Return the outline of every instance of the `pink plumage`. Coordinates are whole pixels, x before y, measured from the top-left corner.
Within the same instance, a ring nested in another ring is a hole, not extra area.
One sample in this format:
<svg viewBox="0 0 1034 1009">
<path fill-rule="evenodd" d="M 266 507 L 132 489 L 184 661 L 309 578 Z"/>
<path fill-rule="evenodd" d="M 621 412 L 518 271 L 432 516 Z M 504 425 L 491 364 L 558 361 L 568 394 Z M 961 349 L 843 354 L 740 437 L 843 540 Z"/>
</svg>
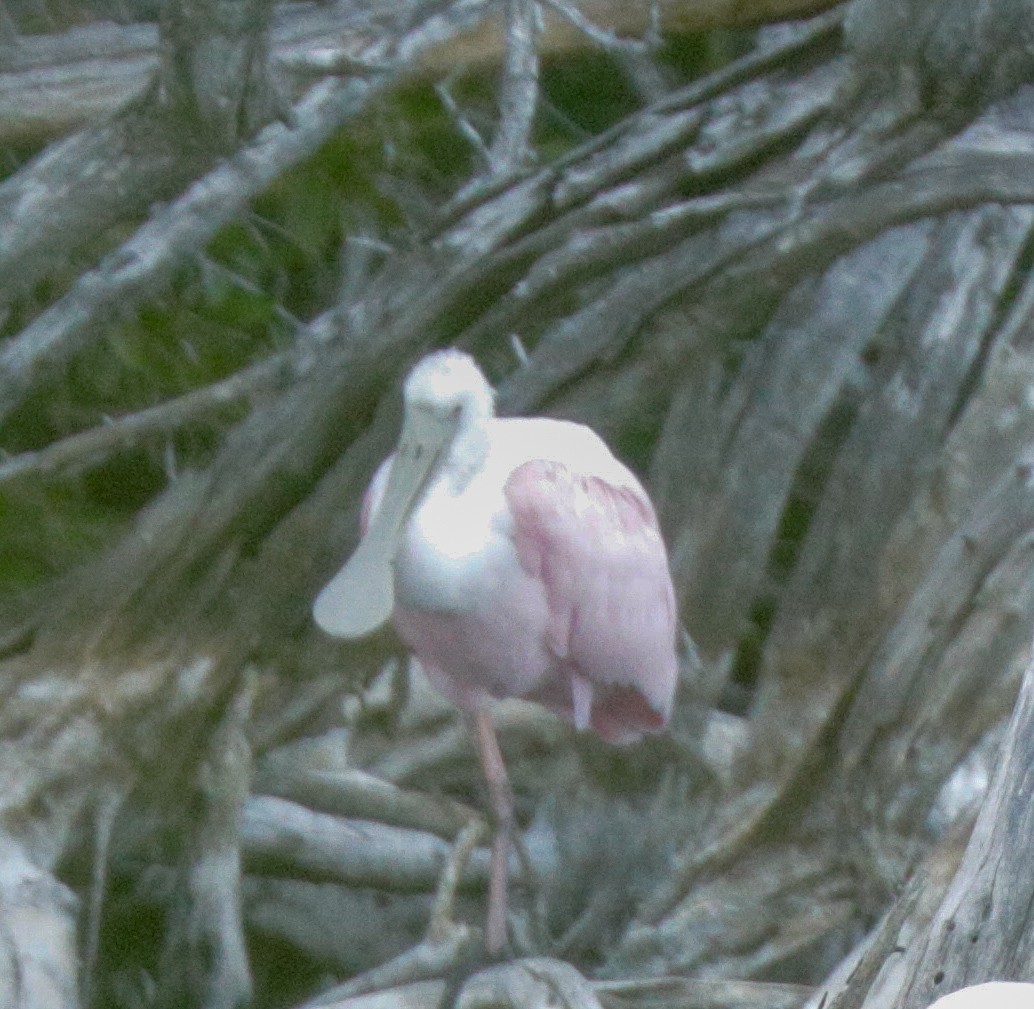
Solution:
<svg viewBox="0 0 1034 1009">
<path fill-rule="evenodd" d="M 363 503 L 363 538 L 353 557 L 315 600 L 314 618 L 329 633 L 355 638 L 390 618 L 434 685 L 470 714 L 497 815 L 504 823 L 513 819 L 504 772 L 486 708 L 491 698 L 518 697 L 540 702 L 580 729 L 591 729 L 610 742 L 630 742 L 667 725 L 676 683 L 676 609 L 667 556 L 652 504 L 637 478 L 613 456 L 599 437 L 584 425 L 541 418 L 495 418 L 492 390 L 469 355 L 445 350 L 422 360 L 405 383 L 405 421 L 397 452 L 380 466 Z M 488 932 L 488 948 L 498 950 L 505 938 L 505 839 L 496 846 Z"/>
<path fill-rule="evenodd" d="M 668 723 L 676 680 L 674 595 L 665 550 L 654 511 L 644 489 L 588 428 L 560 421 L 492 419 L 494 443 L 489 449 L 488 470 L 502 486 L 486 525 L 481 488 L 474 486 L 472 506 L 464 500 L 469 484 L 457 491 L 442 477 L 425 492 L 433 500 L 423 517 L 418 505 L 396 554 L 394 626 L 419 661 L 433 684 L 460 706 L 471 711 L 493 698 L 514 697 L 537 701 L 581 729 L 591 728 L 607 741 L 627 743 Z M 466 550 L 458 559 L 441 526 L 464 527 L 485 527 L 484 552 L 491 562 L 479 565 Z M 427 569 L 451 569 L 454 595 L 458 586 L 467 604 L 426 598 L 419 585 L 432 581 Z M 383 463 L 364 501 L 364 531 L 378 511 L 393 457 Z M 613 482 L 583 470 L 605 453 Z M 559 454 L 584 456 L 570 466 L 549 457 Z M 504 459 L 531 455 L 509 468 Z"/>
<path fill-rule="evenodd" d="M 540 685 L 529 696 L 563 715 L 581 729 L 590 727 L 609 741 L 632 741 L 643 732 L 660 729 L 669 718 L 675 681 L 675 605 L 667 558 L 653 509 L 641 486 L 615 486 L 596 476 L 580 474 L 561 464 L 537 460 L 518 466 L 507 481 L 505 495 L 514 519 L 514 543 L 521 566 L 541 583 L 549 616 L 543 637 L 553 660 Z M 589 711 L 580 715 L 576 698 L 579 690 L 584 690 Z"/>
</svg>

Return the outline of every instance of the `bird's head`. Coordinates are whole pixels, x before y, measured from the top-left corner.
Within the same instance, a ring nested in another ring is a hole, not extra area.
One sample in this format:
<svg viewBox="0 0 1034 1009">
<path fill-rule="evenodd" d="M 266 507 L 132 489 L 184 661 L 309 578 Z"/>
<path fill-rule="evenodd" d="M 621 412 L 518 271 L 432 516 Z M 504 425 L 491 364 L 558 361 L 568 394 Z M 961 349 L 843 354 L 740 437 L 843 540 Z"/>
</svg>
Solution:
<svg viewBox="0 0 1034 1009">
<path fill-rule="evenodd" d="M 419 485 L 423 487 L 444 464 L 449 463 L 449 477 L 461 487 L 483 461 L 487 446 L 486 421 L 494 415 L 494 391 L 471 356 L 459 350 L 447 349 L 428 355 L 416 365 L 405 382 L 403 394 L 405 417 L 397 454 L 397 459 L 413 449 L 427 465 Z"/>
<path fill-rule="evenodd" d="M 482 431 L 485 421 L 494 415 L 494 391 L 471 356 L 459 350 L 447 349 L 428 355 L 416 365 L 405 382 L 404 390 L 405 420 L 400 446 L 408 435 L 420 435 L 421 429 L 439 431 L 452 447 L 462 448 L 465 439 Z"/>
<path fill-rule="evenodd" d="M 393 563 L 408 519 L 420 502 L 427 487 L 444 468 L 455 485 L 462 487 L 484 460 L 488 442 L 487 422 L 494 412 L 494 392 L 472 358 L 459 350 L 442 350 L 422 359 L 410 374 L 403 389 L 404 413 L 403 427 L 379 507 L 361 544 L 345 566 L 318 596 L 314 608 L 315 621 L 329 633 L 344 637 L 357 637 L 372 631 L 389 617 L 394 604 Z"/>
</svg>

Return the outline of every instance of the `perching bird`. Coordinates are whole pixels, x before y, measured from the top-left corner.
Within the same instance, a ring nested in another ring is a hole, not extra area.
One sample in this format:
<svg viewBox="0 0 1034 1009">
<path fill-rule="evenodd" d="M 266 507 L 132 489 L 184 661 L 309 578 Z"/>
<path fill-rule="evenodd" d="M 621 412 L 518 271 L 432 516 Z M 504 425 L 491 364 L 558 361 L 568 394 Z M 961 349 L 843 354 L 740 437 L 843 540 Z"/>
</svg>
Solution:
<svg viewBox="0 0 1034 1009">
<path fill-rule="evenodd" d="M 398 634 L 420 662 L 432 684 L 464 710 L 472 726 L 499 826 L 493 851 L 485 945 L 492 954 L 500 952 L 506 937 L 506 861 L 513 820 L 512 796 L 487 706 L 491 698 L 516 697 L 538 701 L 580 729 L 590 728 L 610 742 L 630 742 L 667 725 L 676 682 L 676 610 L 666 551 L 651 502 L 638 480 L 587 426 L 549 419 L 496 419 L 493 391 L 470 355 L 447 349 L 426 357 L 413 369 L 404 386 L 404 422 L 397 450 L 376 472 L 363 504 L 363 540 L 343 568 L 318 595 L 313 611 L 316 624 L 332 635 L 353 639 L 372 631 L 391 617 Z"/>
<path fill-rule="evenodd" d="M 991 982 L 968 987 L 944 996 L 936 1001 L 929 1009 L 1034 1009 L 1034 983 Z"/>
</svg>

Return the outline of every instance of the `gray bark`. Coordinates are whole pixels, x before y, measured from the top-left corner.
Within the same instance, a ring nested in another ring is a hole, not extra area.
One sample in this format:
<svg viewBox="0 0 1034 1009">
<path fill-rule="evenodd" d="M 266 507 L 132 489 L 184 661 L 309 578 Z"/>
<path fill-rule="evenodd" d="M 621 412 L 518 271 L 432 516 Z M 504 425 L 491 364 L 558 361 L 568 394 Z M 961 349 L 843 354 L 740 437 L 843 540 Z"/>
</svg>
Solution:
<svg viewBox="0 0 1034 1009">
<path fill-rule="evenodd" d="M 774 1005 L 920 1007 L 948 989 L 994 977 L 1031 980 L 1028 774 L 1031 674 L 1014 711 L 1034 625 L 1034 520 L 1030 249 L 1034 222 L 1034 13 L 1021 1 L 856 0 L 846 11 L 759 34 L 755 51 L 653 104 L 553 162 L 531 165 L 537 27 L 528 4 L 415 5 L 407 22 L 340 4 L 368 32 L 362 49 L 301 97 L 273 68 L 287 14 L 271 29 L 268 8 L 177 5 L 162 24 L 155 83 L 114 117 L 55 143 L 0 184 L 0 287 L 11 311 L 0 356 L 0 435 L 42 391 L 60 382 L 117 317 L 145 308 L 254 198 L 470 28 L 506 7 L 510 32 L 500 91 L 504 122 L 487 143 L 463 120 L 487 164 L 403 237 L 374 233 L 371 256 L 347 258 L 338 295 L 273 354 L 220 382 L 0 461 L 0 491 L 57 487 L 131 446 L 149 446 L 197 423 L 217 425 L 217 445 L 205 467 L 178 473 L 91 559 L 0 602 L 0 917 L 0 1004 L 239 1005 L 273 968 L 246 960 L 244 930 L 355 977 L 333 998 L 433 1005 L 474 944 L 485 873 L 475 762 L 447 708 L 387 660 L 399 650 L 388 633 L 350 647 L 323 640 L 308 619 L 313 594 L 354 545 L 361 491 L 398 432 L 397 383 L 412 359 L 445 342 L 471 349 L 497 381 L 502 412 L 559 414 L 593 424 L 646 474 L 669 541 L 682 618 L 697 644 L 669 738 L 620 753 L 573 736 L 537 708 L 503 705 L 498 720 L 514 777 L 527 864 L 514 860 L 516 965 L 475 976 L 458 1004 L 538 1005 L 547 989 L 573 1005 Z M 118 921 L 154 915 L 164 922 L 156 950 L 118 959 Z M 367 917 L 407 942 L 329 943 L 334 907 L 358 936 Z M 590 37 L 626 61 L 644 54 L 600 29 Z M 515 365 L 510 335 L 531 349 L 525 367 Z M 251 747 L 261 758 L 251 797 Z"/>
</svg>

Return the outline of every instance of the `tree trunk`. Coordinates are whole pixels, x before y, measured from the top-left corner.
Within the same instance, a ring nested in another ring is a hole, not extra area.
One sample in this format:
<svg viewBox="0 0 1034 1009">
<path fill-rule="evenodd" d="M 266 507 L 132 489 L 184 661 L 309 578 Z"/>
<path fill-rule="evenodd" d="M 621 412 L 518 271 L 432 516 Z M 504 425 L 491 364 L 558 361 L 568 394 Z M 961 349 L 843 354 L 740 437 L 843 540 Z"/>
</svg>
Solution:
<svg viewBox="0 0 1034 1009">
<path fill-rule="evenodd" d="M 360 494 L 399 431 L 397 386 L 408 365 L 444 343 L 468 348 L 497 382 L 502 413 L 546 413 L 589 422 L 640 470 L 651 487 L 670 549 L 689 650 L 671 736 L 621 751 L 577 738 L 536 708 L 506 704 L 496 715 L 515 774 L 527 889 L 514 916 L 515 967 L 480 973 L 458 1003 L 538 1004 L 544 986 L 578 1005 L 922 1007 L 953 988 L 987 979 L 1034 980 L 1028 940 L 1030 644 L 1034 624 L 1033 14 L 1022 0 L 863 0 L 792 25 L 760 29 L 750 49 L 675 88 L 657 47 L 617 36 L 648 24 L 645 7 L 620 5 L 623 19 L 544 3 L 546 50 L 569 52 L 572 31 L 602 52 L 640 107 L 581 143 L 539 144 L 550 66 L 540 69 L 538 9 L 525 2 L 412 4 L 385 12 L 341 2 L 332 12 L 348 30 L 343 48 L 325 10 L 181 3 L 141 45 L 156 54 L 155 77 L 127 106 L 26 158 L 0 183 L 0 549 L 12 558 L 0 599 L 0 1005 L 290 1005 L 342 981 L 325 996 L 349 1005 L 398 985 L 397 1004 L 434 1005 L 469 962 L 486 882 L 476 764 L 447 708 L 408 669 L 390 632 L 342 646 L 322 638 L 308 616 L 314 594 L 356 543 Z M 485 124 L 483 94 L 439 76 L 493 27 L 501 123 Z M 432 96 L 472 147 L 462 174 L 438 161 L 424 169 L 419 120 Z M 143 489 L 105 514 L 67 515 L 116 473 L 144 474 Z M 315 234 L 332 217 L 332 248 L 313 251 L 276 223 L 274 209 L 291 203 Z M 176 325 L 141 368 L 132 327 L 166 312 Z M 346 193 L 305 173 L 330 148 L 334 178 L 362 173 L 363 158 L 382 166 Z M 225 354 L 230 364 L 202 379 L 162 356 Z M 136 410 L 106 417 L 112 384 L 142 381 Z M 661 14 L 711 26 L 713 4 L 663 4 Z M 259 305 L 263 336 L 234 358 Z M 770 4 L 775 15 L 815 11 L 822 3 Z M 0 50 L 0 76 L 27 72 Z"/>
</svg>

